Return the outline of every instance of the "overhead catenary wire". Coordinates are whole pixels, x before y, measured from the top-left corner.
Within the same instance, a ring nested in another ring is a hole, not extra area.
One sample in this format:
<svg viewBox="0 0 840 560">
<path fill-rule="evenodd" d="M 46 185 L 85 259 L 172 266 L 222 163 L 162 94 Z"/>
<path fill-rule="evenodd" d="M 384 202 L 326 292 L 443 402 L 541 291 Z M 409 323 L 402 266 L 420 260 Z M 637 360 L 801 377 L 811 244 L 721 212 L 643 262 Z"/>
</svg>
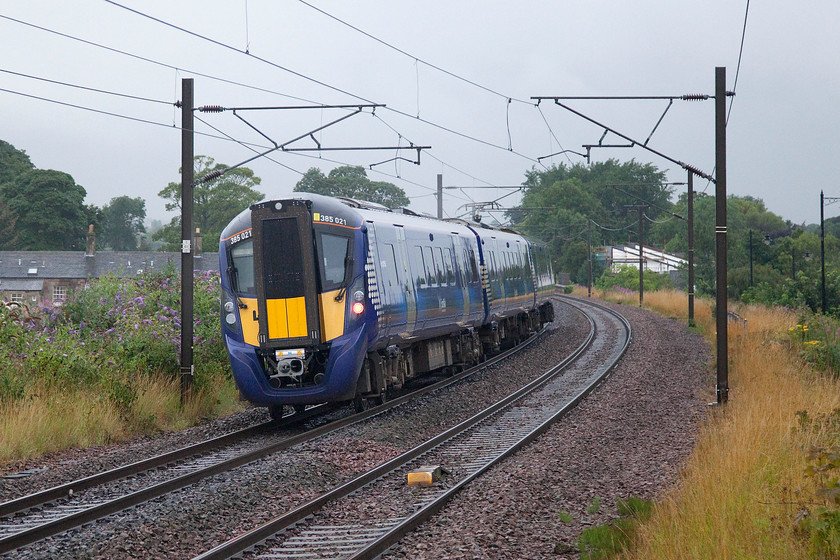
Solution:
<svg viewBox="0 0 840 560">
<path fill-rule="evenodd" d="M 265 58 L 244 51 L 238 48 L 195 32 L 132 8 L 123 5 L 113 0 L 105 0 L 105 2 L 145 18 L 221 47 L 249 57 L 263 63 L 329 89 L 368 103 L 374 102 L 366 98 L 291 69 Z M 385 110 L 395 113 L 455 135 L 478 143 L 514 154 L 533 163 L 540 164 L 538 160 L 520 152 L 486 140 L 481 139 L 428 120 L 414 116 L 405 111 L 386 106 Z"/>
<path fill-rule="evenodd" d="M 744 19 L 737 63 L 735 76 L 732 89 L 733 93 L 737 90 L 737 85 L 740 71 L 745 40 L 749 9 L 750 0 L 746 0 L 746 5 Z M 734 102 L 734 96 L 731 100 L 727 114 L 726 123 L 728 124 Z"/>
<path fill-rule="evenodd" d="M 146 124 L 164 127 L 170 129 L 178 129 L 178 127 L 173 127 L 171 124 L 158 122 L 146 119 L 139 118 L 85 106 L 72 103 L 26 93 L 5 88 L 0 88 L 0 92 L 8 93 L 41 101 L 47 102 L 63 106 L 79 109 L 99 114 L 123 119 Z"/>
<path fill-rule="evenodd" d="M 103 0 L 107 3 L 158 23 L 221 47 L 247 56 L 281 70 L 334 91 L 357 99 L 369 103 L 373 103 L 373 101 L 299 72 L 269 60 L 233 46 L 187 29 L 151 15 L 129 7 L 119 3 L 114 0 Z"/>
<path fill-rule="evenodd" d="M 111 91 L 71 83 L 18 72 L 6 69 L 0 68 L 0 72 L 25 78 L 83 90 L 125 98 L 153 103 L 168 105 L 175 105 L 175 103 L 167 100 L 163 100 Z"/>
<path fill-rule="evenodd" d="M 737 84 L 740 72 L 741 65 L 746 33 L 750 0 L 746 0 L 746 5 L 744 19 L 737 63 L 736 68 L 736 74 L 734 79 L 732 92 L 733 94 L 730 98 L 729 105 L 725 122 L 726 126 L 728 125 L 734 103 L 735 95 L 734 95 L 737 91 Z M 706 184 L 700 192 L 706 193 L 711 183 L 708 179 Z M 716 173 L 716 168 L 713 168 L 712 175 Z"/>
<path fill-rule="evenodd" d="M 321 104 L 312 100 L 245 83 L 216 76 L 191 69 L 170 64 L 109 46 L 66 33 L 0 14 L 0 18 L 9 21 L 90 46 L 154 65 L 185 73 L 223 83 L 283 97 L 294 100 L 314 104 Z"/>
<path fill-rule="evenodd" d="M 180 127 L 165 123 L 158 122 L 93 108 L 4 88 L 0 88 L 0 92 L 8 93 L 68 107 L 92 112 L 103 115 L 166 128 L 170 130 L 181 131 Z M 221 135 L 216 135 L 196 130 L 194 133 L 200 136 L 214 139 L 234 142 L 256 152 L 255 148 L 271 149 L 267 146 L 241 141 L 216 128 L 202 120 L 198 119 Z M 379 171 L 373 170 L 377 174 L 394 179 L 428 190 L 434 190 L 433 188 L 411 180 Z M 340 165 L 348 166 L 353 165 L 346 162 L 327 158 L 323 158 L 304 153 L 287 151 L 288 153 L 301 157 L 326 161 Z M 303 173 L 268 157 L 269 160 L 302 176 Z"/>
<path fill-rule="evenodd" d="M 256 86 L 182 67 L 146 57 L 52 29 L 0 14 L 0 18 L 90 46 L 101 49 L 137 60 L 173 70 L 177 73 L 182 72 L 236 86 L 280 96 L 294 100 L 317 105 L 327 105 L 320 102 L 266 88 Z M 402 111 L 390 108 L 391 112 L 422 122 L 443 131 L 486 146 L 502 150 L 509 151 L 515 155 L 536 163 L 540 162 L 516 151 L 511 151 L 503 146 L 493 143 L 421 118 L 416 118 Z M 432 156 L 436 160 L 469 177 L 473 176 L 457 167 L 443 161 L 436 157 Z M 226 46 L 237 52 L 243 52 L 234 47 Z M 125 8 L 145 17 L 149 17 L 139 12 Z M 285 70 L 285 68 L 267 61 L 266 62 Z M 116 6 L 124 7 L 114 2 L 110 2 Z M 220 43 L 211 39 L 207 38 L 211 42 Z M 242 53 L 256 58 L 249 53 Z M 184 30 L 187 34 L 191 32 Z"/>
<path fill-rule="evenodd" d="M 304 0 L 299 0 L 299 2 L 316 11 L 393 50 L 413 60 L 449 76 L 487 92 L 505 99 L 509 102 L 514 101 L 528 105 L 534 105 L 531 101 L 516 98 L 493 89 L 422 59 L 381 39 L 338 17 Z"/>
<path fill-rule="evenodd" d="M 256 153 L 259 153 L 257 149 L 243 142 L 224 132 L 223 131 L 197 116 L 193 118 L 205 125 L 240 145 Z M 299 175 L 303 176 L 304 173 L 278 161 L 266 155 L 266 159 Z"/>
<path fill-rule="evenodd" d="M 326 104 L 306 98 L 289 94 L 266 88 L 256 86 L 164 62 L 99 43 L 66 33 L 0 14 L 0 18 L 47 33 L 51 34 L 110 52 L 154 65 L 174 70 L 177 74 L 181 72 L 224 83 L 315 105 L 326 105 Z M 443 131 L 492 148 L 508 151 L 505 147 L 470 135 L 421 118 L 417 119 L 402 111 L 390 108 L 391 112 L 422 122 Z M 475 179 L 475 177 L 465 171 L 430 154 L 436 160 L 458 172 Z M 542 163 L 514 150 L 513 154 L 533 162 Z M 476 179 L 487 184 L 492 183 L 480 179 Z M 227 47 L 237 51 L 242 52 L 232 47 Z M 177 128 L 174 121 L 172 127 Z"/>
</svg>

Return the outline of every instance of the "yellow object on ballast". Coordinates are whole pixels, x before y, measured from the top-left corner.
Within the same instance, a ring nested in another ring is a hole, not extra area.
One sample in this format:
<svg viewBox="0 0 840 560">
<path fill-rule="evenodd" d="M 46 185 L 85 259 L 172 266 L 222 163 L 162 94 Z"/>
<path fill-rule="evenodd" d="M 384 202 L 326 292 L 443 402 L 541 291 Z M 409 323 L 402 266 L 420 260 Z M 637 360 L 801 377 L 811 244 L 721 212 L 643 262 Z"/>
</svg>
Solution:
<svg viewBox="0 0 840 560">
<path fill-rule="evenodd" d="M 424 466 L 414 471 L 408 473 L 407 478 L 408 485 L 430 486 L 441 478 L 443 470 L 438 464 L 433 466 Z"/>
</svg>

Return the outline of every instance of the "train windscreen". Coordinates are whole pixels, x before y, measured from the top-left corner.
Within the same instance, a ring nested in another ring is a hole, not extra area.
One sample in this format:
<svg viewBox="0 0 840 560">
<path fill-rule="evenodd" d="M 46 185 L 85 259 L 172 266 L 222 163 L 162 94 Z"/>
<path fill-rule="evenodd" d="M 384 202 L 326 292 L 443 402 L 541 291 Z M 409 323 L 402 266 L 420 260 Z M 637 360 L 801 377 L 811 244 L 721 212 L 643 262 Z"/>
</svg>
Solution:
<svg viewBox="0 0 840 560">
<path fill-rule="evenodd" d="M 233 275 L 232 280 L 233 288 L 237 293 L 255 295 L 254 255 L 252 239 L 241 243 L 233 247 L 230 251 L 230 257 Z"/>
<path fill-rule="evenodd" d="M 321 253 L 320 260 L 321 290 L 325 292 L 338 289 L 344 281 L 347 267 L 346 260 L 348 254 L 349 238 L 345 236 L 330 234 L 321 232 L 319 236 Z"/>
</svg>

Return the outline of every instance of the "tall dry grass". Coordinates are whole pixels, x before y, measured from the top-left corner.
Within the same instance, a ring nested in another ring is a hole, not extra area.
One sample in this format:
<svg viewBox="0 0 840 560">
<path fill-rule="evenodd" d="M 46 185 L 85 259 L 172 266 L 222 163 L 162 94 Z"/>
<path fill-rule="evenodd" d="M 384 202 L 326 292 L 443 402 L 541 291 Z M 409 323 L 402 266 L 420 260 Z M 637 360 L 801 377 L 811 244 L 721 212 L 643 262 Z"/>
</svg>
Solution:
<svg viewBox="0 0 840 560">
<path fill-rule="evenodd" d="M 736 310 L 747 323 L 729 323 L 729 403 L 723 407 L 711 409 L 700 430 L 697 446 L 682 470 L 678 484 L 657 502 L 650 521 L 640 526 L 634 547 L 621 555 L 621 559 L 809 559 L 806 538 L 795 530 L 795 518 L 798 512 L 814 495 L 813 481 L 803 477 L 807 451 L 812 445 L 822 443 L 820 434 L 798 429 L 797 411 L 806 410 L 811 417 L 840 409 L 840 384 L 831 377 L 812 370 L 791 346 L 788 329 L 796 324 L 796 317 L 791 311 L 744 305 Z M 664 315 L 686 320 L 687 297 L 676 292 L 645 293 L 645 306 Z M 715 327 L 711 313 L 711 300 L 697 300 L 695 312 L 698 327 L 708 339 L 713 339 Z M 638 305 L 638 294 L 600 294 L 604 299 Z"/>
<path fill-rule="evenodd" d="M 123 441 L 140 434 L 181 429 L 198 423 L 205 417 L 229 414 L 241 408 L 232 384 L 217 380 L 198 391 L 190 402 L 181 408 L 179 381 L 170 377 L 158 376 L 137 378 L 137 397 L 131 404 L 131 411 L 123 411 L 110 399 L 103 397 L 101 390 L 73 389 L 46 387 L 27 398 L 6 403 L 0 408 L 0 466 L 13 461 L 34 458 L 53 452 Z"/>
</svg>

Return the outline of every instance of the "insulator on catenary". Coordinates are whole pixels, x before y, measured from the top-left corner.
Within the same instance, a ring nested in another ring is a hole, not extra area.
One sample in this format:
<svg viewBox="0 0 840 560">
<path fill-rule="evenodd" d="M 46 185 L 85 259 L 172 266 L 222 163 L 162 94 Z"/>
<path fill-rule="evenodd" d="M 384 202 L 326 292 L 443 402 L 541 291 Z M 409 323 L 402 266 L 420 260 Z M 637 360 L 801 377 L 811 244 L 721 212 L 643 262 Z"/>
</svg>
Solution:
<svg viewBox="0 0 840 560">
<path fill-rule="evenodd" d="M 681 100 L 692 101 L 709 100 L 710 96 L 706 94 L 688 94 L 681 96 Z"/>
<path fill-rule="evenodd" d="M 225 109 L 224 107 L 217 105 L 205 105 L 207 106 L 202 106 L 197 109 L 201 112 L 210 113 L 219 113 L 224 111 Z"/>
<path fill-rule="evenodd" d="M 699 169 L 691 165 L 687 164 L 683 164 L 684 169 L 685 169 L 696 175 L 701 176 L 705 176 L 705 174 Z"/>
<path fill-rule="evenodd" d="M 200 183 L 205 183 L 213 180 L 222 176 L 223 172 L 219 170 L 216 170 L 204 176 L 200 181 Z"/>
</svg>

